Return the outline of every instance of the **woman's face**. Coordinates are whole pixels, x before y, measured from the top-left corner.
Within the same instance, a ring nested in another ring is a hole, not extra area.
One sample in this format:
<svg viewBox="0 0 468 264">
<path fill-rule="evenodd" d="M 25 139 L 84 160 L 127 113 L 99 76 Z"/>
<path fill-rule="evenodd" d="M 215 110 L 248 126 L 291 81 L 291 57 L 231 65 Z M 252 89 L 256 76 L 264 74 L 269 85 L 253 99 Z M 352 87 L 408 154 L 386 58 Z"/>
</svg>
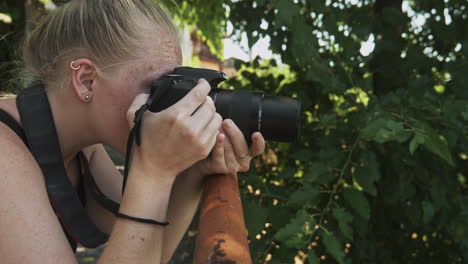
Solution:
<svg viewBox="0 0 468 264">
<path fill-rule="evenodd" d="M 101 137 L 101 141 L 120 153 L 125 153 L 127 140 L 130 130 L 129 123 L 126 117 L 127 111 L 137 95 L 143 93 L 149 93 L 151 82 L 160 78 L 165 74 L 172 72 L 176 66 L 181 64 L 182 57 L 179 43 L 175 40 L 164 40 L 155 45 L 155 42 L 151 42 L 148 49 L 142 51 L 142 58 L 128 62 L 109 73 L 103 75 L 96 87 L 98 87 L 94 92 L 94 102 L 96 117 L 95 121 L 97 122 L 94 127 L 98 128 L 97 134 Z"/>
</svg>

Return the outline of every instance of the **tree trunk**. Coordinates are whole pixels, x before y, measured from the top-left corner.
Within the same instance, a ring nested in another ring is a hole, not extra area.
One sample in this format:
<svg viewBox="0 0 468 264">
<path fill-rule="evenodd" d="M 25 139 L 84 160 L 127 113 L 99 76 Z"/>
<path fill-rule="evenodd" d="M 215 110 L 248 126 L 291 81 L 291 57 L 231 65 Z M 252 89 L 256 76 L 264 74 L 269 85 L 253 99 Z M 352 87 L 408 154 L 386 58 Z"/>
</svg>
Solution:
<svg viewBox="0 0 468 264">
<path fill-rule="evenodd" d="M 375 45 L 375 51 L 370 63 L 370 67 L 373 73 L 374 92 L 378 95 L 382 95 L 401 87 L 406 84 L 405 83 L 404 73 L 397 67 L 394 65 L 401 65 L 401 52 L 406 42 L 400 37 L 406 22 L 404 19 L 389 19 L 388 17 L 392 12 L 402 14 L 402 0 L 377 0 L 375 4 L 375 21 L 374 25 Z M 395 78 L 395 76 L 400 76 L 403 78 Z"/>
</svg>

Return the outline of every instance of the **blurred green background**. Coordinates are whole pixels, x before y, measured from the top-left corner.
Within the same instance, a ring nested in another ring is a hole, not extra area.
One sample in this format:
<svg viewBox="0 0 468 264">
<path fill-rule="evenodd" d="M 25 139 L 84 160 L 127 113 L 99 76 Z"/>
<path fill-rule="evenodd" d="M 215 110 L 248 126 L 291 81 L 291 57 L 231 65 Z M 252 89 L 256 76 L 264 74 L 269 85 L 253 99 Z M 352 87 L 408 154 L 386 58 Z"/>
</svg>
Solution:
<svg viewBox="0 0 468 264">
<path fill-rule="evenodd" d="M 236 89 L 262 90 L 270 94 L 301 97 L 303 105 L 301 139 L 293 144 L 270 142 L 264 156 L 256 159 L 251 170 L 239 178 L 252 256 L 255 263 L 468 263 L 468 148 L 467 135 L 468 101 L 468 4 L 466 0 L 203 0 L 163 1 L 179 26 L 189 30 L 211 55 L 194 52 L 188 59 L 190 64 L 204 66 L 204 60 L 211 56 L 224 70 L 223 45 L 225 38 L 244 43 L 248 54 L 257 41 L 267 39 L 271 45 L 263 47 L 275 54 L 269 58 L 252 57 L 246 62 L 236 60 L 233 77 L 228 83 Z M 0 88 L 13 92 L 19 88 L 17 77 L 17 49 L 23 32 L 34 26 L 31 22 L 47 12 L 47 5 L 61 5 L 58 1 L 4 1 L 0 2 L 0 59 L 1 63 Z M 190 231 L 190 238 L 185 239 L 174 258 L 173 263 L 189 263 L 194 231 Z"/>
</svg>

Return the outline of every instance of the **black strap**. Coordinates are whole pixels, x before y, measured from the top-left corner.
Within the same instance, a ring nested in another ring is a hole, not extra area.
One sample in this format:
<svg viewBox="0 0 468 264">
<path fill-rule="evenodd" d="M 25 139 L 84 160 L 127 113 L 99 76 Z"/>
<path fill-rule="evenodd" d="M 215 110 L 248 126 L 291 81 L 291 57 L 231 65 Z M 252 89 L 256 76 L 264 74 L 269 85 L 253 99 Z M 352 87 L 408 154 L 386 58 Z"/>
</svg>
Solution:
<svg viewBox="0 0 468 264">
<path fill-rule="evenodd" d="M 82 174 L 85 182 L 85 185 L 89 188 L 92 195 L 95 200 L 99 202 L 102 206 L 114 214 L 118 213 L 120 204 L 107 197 L 100 189 L 96 183 L 90 171 L 88 161 L 84 154 L 80 151 L 77 156 L 82 164 L 82 169 L 84 170 Z"/>
<path fill-rule="evenodd" d="M 151 93 L 147 102 L 143 105 L 140 108 L 135 114 L 134 122 L 135 124 L 130 133 L 128 138 L 127 145 L 125 164 L 123 182 L 122 191 L 122 195 L 125 189 L 131 164 L 131 156 L 132 148 L 134 141 L 139 147 L 141 144 L 141 129 L 143 121 L 143 117 L 144 113 L 148 110 L 153 103 L 159 100 L 166 95 L 170 87 L 170 81 L 166 78 L 158 81 L 153 82 L 153 89 Z"/>
<path fill-rule="evenodd" d="M 22 122 L 24 131 L 31 151 L 43 173 L 50 201 L 68 234 L 85 247 L 96 247 L 106 242 L 109 237 L 99 230 L 89 218 L 84 209 L 78 197 L 77 193 L 73 187 L 67 176 L 55 126 L 52 114 L 44 86 L 41 82 L 36 82 L 26 89 L 23 89 L 17 97 L 17 106 Z"/>
<path fill-rule="evenodd" d="M 5 111 L 1 109 L 0 110 L 0 122 L 2 122 L 6 125 L 18 135 L 26 145 L 28 145 L 27 142 L 26 137 L 22 128 L 19 124 L 10 114 Z"/>
</svg>

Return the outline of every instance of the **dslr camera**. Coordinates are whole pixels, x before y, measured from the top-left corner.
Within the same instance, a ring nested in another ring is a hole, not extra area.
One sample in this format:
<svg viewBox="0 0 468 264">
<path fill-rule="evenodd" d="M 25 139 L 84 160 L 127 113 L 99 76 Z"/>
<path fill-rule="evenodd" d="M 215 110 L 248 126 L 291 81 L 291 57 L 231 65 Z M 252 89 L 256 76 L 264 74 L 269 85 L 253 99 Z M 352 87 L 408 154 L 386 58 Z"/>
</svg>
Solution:
<svg viewBox="0 0 468 264">
<path fill-rule="evenodd" d="M 199 79 L 203 78 L 208 81 L 212 89 L 209 95 L 213 100 L 217 111 L 224 119 L 231 119 L 239 127 L 247 141 L 250 143 L 251 134 L 257 131 L 261 132 L 265 139 L 270 141 L 291 142 L 296 141 L 299 135 L 300 128 L 301 106 L 301 101 L 295 98 L 267 95 L 260 91 L 234 90 L 230 90 L 218 88 L 219 84 L 226 80 L 226 75 L 218 71 L 207 69 L 184 67 L 178 67 L 171 73 L 152 83 L 150 96 L 147 103 L 148 109 L 153 112 L 159 112 L 169 107 L 184 97 L 192 88 L 196 86 Z"/>
</svg>

